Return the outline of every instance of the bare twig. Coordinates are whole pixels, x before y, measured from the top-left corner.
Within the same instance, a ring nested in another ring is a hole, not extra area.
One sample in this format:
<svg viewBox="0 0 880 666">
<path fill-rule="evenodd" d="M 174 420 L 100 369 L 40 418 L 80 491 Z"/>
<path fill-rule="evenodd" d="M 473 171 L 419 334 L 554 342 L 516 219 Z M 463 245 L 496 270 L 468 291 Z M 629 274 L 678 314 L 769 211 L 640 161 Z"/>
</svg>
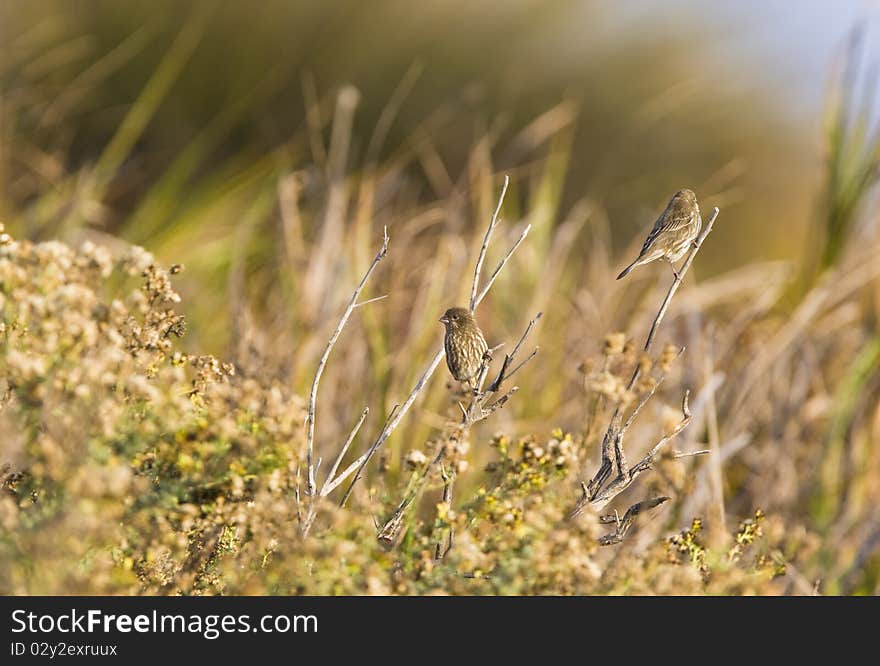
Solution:
<svg viewBox="0 0 880 666">
<path fill-rule="evenodd" d="M 658 454 L 665 445 L 683 431 L 689 424 L 692 416 L 690 411 L 688 402 L 689 398 L 689 391 L 686 391 L 682 403 L 682 419 L 670 433 L 662 437 L 654 447 L 635 465 L 630 469 L 630 476 L 632 480 L 640 473 L 651 468 Z"/>
<path fill-rule="evenodd" d="M 455 478 L 454 471 L 448 472 L 445 467 L 441 462 L 441 477 L 444 483 L 442 499 L 442 503 L 445 507 L 447 512 L 451 511 L 453 486 Z M 440 560 L 445 558 L 453 546 L 454 533 L 454 529 L 450 524 L 448 533 L 447 546 L 443 549 L 442 539 L 436 544 L 435 551 L 435 560 Z"/>
<path fill-rule="evenodd" d="M 507 378 L 511 376 L 520 368 L 528 362 L 538 352 L 538 347 L 521 363 L 513 370 L 508 373 L 508 369 L 523 343 L 543 314 L 542 312 L 538 312 L 536 316 L 531 320 L 521 337 L 510 354 L 506 354 L 500 372 L 489 388 L 490 391 L 497 392 L 502 382 Z"/>
<path fill-rule="evenodd" d="M 605 546 L 620 543 L 641 512 L 655 508 L 669 500 L 671 498 L 663 496 L 639 502 L 633 505 L 627 510 L 622 519 L 618 515 L 617 511 L 612 515 L 608 515 L 600 517 L 600 523 L 616 523 L 616 531 L 602 536 L 599 540 L 599 544 Z"/>
<path fill-rule="evenodd" d="M 630 468 L 622 467 L 617 477 L 603 489 L 600 488 L 598 492 L 594 491 L 588 501 L 603 506 L 607 504 L 631 485 L 640 474 L 652 468 L 657 456 L 665 445 L 683 431 L 690 424 L 691 416 L 688 404 L 689 392 L 685 392 L 682 407 L 683 418 L 669 434 L 663 436 L 653 448 L 637 463 Z"/>
<path fill-rule="evenodd" d="M 311 388 L 306 422 L 307 430 L 307 482 L 306 491 L 307 495 L 314 495 L 316 487 L 315 478 L 315 472 L 316 468 L 313 464 L 315 419 L 315 412 L 319 383 L 331 351 L 335 343 L 356 306 L 358 297 L 374 269 L 387 253 L 389 239 L 387 233 L 387 228 L 383 228 L 383 244 L 352 295 L 347 306 L 329 340 L 319 361 Z"/>
<path fill-rule="evenodd" d="M 627 476 L 628 469 L 623 444 L 625 434 L 634 422 L 637 415 L 667 377 L 664 371 L 657 379 L 648 391 L 642 395 L 626 422 L 621 425 L 622 413 L 622 405 L 618 404 L 617 410 L 612 418 L 612 422 L 605 434 L 602 444 L 602 456 L 603 460 L 599 470 L 590 482 L 588 487 L 594 500 L 598 495 L 599 491 L 612 474 L 616 472 L 616 478 L 622 478 Z M 681 347 L 675 357 L 677 359 L 685 349 Z"/>
<path fill-rule="evenodd" d="M 519 246 L 524 241 L 531 229 L 532 224 L 528 224 L 521 233 L 519 237 L 511 247 L 508 252 L 495 269 L 484 287 L 476 298 L 475 307 L 482 301 L 490 289 L 492 285 L 508 261 Z"/>
<path fill-rule="evenodd" d="M 675 452 L 671 455 L 673 459 L 678 459 L 697 456 L 704 455 L 711 453 L 711 449 L 703 449 L 690 452 Z"/>
<path fill-rule="evenodd" d="M 651 469 L 658 454 L 665 445 L 683 431 L 690 424 L 691 416 L 688 404 L 689 392 L 685 391 L 682 407 L 683 418 L 669 434 L 663 436 L 655 446 L 637 463 L 628 469 L 624 461 L 617 476 L 604 490 L 594 491 L 590 501 L 604 505 L 608 503 L 630 486 L 641 473 Z"/>
<path fill-rule="evenodd" d="M 355 484 L 360 477 L 361 473 L 369 459 L 378 447 L 378 438 L 371 446 L 368 451 L 356 460 L 342 473 L 328 485 L 327 494 L 340 485 L 352 472 L 356 472 L 354 478 L 345 493 L 340 503 L 340 507 L 343 507 L 350 495 Z M 386 425 L 396 419 L 399 413 L 399 405 L 395 403 L 386 420 Z"/>
<path fill-rule="evenodd" d="M 330 471 L 327 476 L 320 492 L 320 497 L 326 497 L 329 493 L 328 486 L 333 480 L 340 464 L 347 452 L 356 435 L 369 413 L 369 407 L 365 407 L 358 421 L 351 431 L 346 441 L 340 451 Z"/>
<path fill-rule="evenodd" d="M 483 241 L 475 267 L 474 276 L 469 304 L 469 310 L 473 313 L 477 304 L 477 292 L 480 275 L 492 234 L 499 221 L 498 217 L 509 185 L 509 176 L 505 175 L 501 193 L 499 199 Z"/>
<path fill-rule="evenodd" d="M 467 408 L 461 405 L 462 419 L 456 429 L 457 437 L 461 435 L 474 424 L 486 418 L 503 406 L 519 388 L 515 386 L 499 397 L 498 395 L 505 380 L 529 361 L 536 355 L 537 349 L 508 373 L 507 368 L 512 364 L 519 350 L 543 313 L 538 313 L 529 323 L 521 337 L 510 354 L 506 354 L 501 370 L 490 386 L 483 390 L 482 386 L 488 371 L 488 364 L 491 360 L 491 355 L 485 354 L 481 368 L 479 380 L 476 384 L 477 387 Z"/>
<path fill-rule="evenodd" d="M 369 299 L 365 301 L 359 302 L 354 305 L 354 309 L 386 298 L 389 296 L 386 294 L 381 296 L 380 296 Z"/>
<path fill-rule="evenodd" d="M 300 472 L 300 467 L 297 466 L 295 474 L 296 482 L 295 480 L 294 495 L 297 514 L 297 519 L 301 529 L 303 528 L 303 521 L 302 510 L 301 495 Z"/>
<path fill-rule="evenodd" d="M 627 420 L 620 429 L 618 435 L 621 440 L 626 431 L 630 428 L 639 412 L 656 392 L 665 379 L 667 374 L 662 373 L 647 392 L 642 396 Z M 680 348 L 675 357 L 676 360 L 684 351 L 684 347 Z"/>
</svg>

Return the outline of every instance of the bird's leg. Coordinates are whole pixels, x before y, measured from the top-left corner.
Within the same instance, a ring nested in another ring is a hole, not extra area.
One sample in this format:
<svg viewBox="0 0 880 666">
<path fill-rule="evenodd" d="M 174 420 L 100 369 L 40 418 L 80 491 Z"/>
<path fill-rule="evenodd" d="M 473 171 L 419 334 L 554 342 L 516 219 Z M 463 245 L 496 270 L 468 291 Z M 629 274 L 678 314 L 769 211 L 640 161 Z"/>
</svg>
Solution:
<svg viewBox="0 0 880 666">
<path fill-rule="evenodd" d="M 479 394 L 479 390 L 476 384 L 476 380 L 472 380 L 463 380 L 460 384 L 462 391 L 462 396 L 469 396 L 474 397 Z"/>
<path fill-rule="evenodd" d="M 674 263 L 671 259 L 667 258 L 666 259 L 666 260 L 669 264 L 674 275 L 676 280 L 681 281 L 681 277 L 679 273 L 677 271 Z"/>
</svg>

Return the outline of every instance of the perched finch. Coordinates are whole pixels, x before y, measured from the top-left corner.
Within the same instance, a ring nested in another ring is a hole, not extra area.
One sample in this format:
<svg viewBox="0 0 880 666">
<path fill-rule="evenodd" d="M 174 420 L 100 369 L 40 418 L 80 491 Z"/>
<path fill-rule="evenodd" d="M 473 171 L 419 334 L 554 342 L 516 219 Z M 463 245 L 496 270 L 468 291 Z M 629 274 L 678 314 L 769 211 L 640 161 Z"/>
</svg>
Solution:
<svg viewBox="0 0 880 666">
<path fill-rule="evenodd" d="M 618 280 L 626 276 L 634 267 L 660 259 L 669 262 L 676 277 L 679 277 L 674 265 L 686 252 L 699 233 L 702 223 L 696 196 L 690 189 L 682 189 L 675 193 L 663 212 L 656 221 L 644 244 L 638 257 L 617 276 Z"/>
<path fill-rule="evenodd" d="M 472 388 L 483 362 L 483 356 L 488 348 L 486 341 L 472 314 L 466 308 L 454 307 L 447 310 L 439 321 L 445 325 L 445 336 L 444 341 L 446 361 L 451 374 L 457 381 L 465 382 Z"/>
</svg>

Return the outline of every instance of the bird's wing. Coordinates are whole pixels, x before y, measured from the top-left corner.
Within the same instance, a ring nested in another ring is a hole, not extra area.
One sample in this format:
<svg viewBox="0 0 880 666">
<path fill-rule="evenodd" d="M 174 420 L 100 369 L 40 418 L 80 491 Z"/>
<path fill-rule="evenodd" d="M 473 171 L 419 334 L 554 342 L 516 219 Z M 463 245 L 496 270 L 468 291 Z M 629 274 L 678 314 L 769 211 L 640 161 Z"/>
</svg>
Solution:
<svg viewBox="0 0 880 666">
<path fill-rule="evenodd" d="M 664 210 L 655 222 L 654 226 L 648 235 L 644 243 L 640 252 L 639 257 L 644 256 L 648 251 L 661 233 L 665 229 L 664 218 L 666 214 L 666 210 Z"/>
<path fill-rule="evenodd" d="M 694 218 L 693 211 L 689 210 L 677 210 L 674 214 L 670 214 L 667 218 L 664 228 L 670 231 L 676 231 L 688 226 L 693 222 Z"/>
</svg>

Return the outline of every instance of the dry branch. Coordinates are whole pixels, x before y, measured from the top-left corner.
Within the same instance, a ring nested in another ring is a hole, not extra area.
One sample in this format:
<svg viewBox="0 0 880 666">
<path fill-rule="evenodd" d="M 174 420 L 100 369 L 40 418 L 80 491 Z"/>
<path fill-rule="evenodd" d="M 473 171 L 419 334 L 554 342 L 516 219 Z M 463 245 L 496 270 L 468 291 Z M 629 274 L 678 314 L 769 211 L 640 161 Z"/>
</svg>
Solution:
<svg viewBox="0 0 880 666">
<path fill-rule="evenodd" d="M 340 451 L 330 471 L 327 476 L 320 492 L 321 497 L 326 497 L 333 488 L 328 486 L 333 482 L 337 471 L 340 464 L 347 452 L 352 442 L 363 423 L 366 417 L 369 413 L 369 408 L 365 406 L 360 418 L 351 431 L 346 441 Z"/>
<path fill-rule="evenodd" d="M 330 337 L 320 358 L 311 387 L 306 421 L 307 437 L 307 467 L 306 494 L 309 498 L 309 505 L 305 518 L 302 517 L 301 498 L 298 479 L 295 494 L 298 518 L 303 535 L 307 534 L 314 520 L 315 514 L 316 477 L 321 460 L 314 462 L 314 442 L 317 396 L 321 377 L 331 352 L 344 327 L 354 310 L 359 306 L 378 299 L 372 299 L 358 304 L 360 294 L 379 262 L 387 255 L 389 239 L 387 232 L 387 228 L 383 228 L 383 243 L 352 295 L 336 327 Z M 369 410 L 365 409 L 360 420 L 351 433 L 336 460 L 330 473 L 325 481 L 322 496 L 326 495 L 324 491 L 332 480 L 339 465 L 367 414 Z"/>
<path fill-rule="evenodd" d="M 371 456 L 379 446 L 378 438 L 371 446 L 366 453 L 355 461 L 329 485 L 327 492 L 329 493 L 345 480 L 354 471 L 354 477 L 340 502 L 340 508 L 344 506 L 350 495 L 356 482 L 358 481 L 365 466 Z M 386 420 L 385 428 L 398 417 L 400 404 L 395 404 L 393 407 Z"/>
<path fill-rule="evenodd" d="M 628 467 L 623 442 L 624 436 L 640 410 L 653 395 L 663 378 L 662 374 L 656 384 L 642 396 L 627 420 L 622 424 L 626 400 L 622 397 L 617 403 L 602 441 L 600 467 L 588 483 L 581 483 L 583 493 L 569 517 L 578 516 L 587 504 L 593 504 L 600 508 L 605 506 L 633 483 L 637 476 L 650 468 L 662 448 L 688 425 L 691 418 L 686 391 L 682 405 L 682 419 L 673 431 L 661 439 L 646 456 L 632 467 Z M 659 327 L 679 286 L 706 238 L 711 232 L 719 212 L 716 207 L 693 245 L 680 269 L 674 273 L 674 279 L 651 325 L 643 350 L 649 353 Z M 630 393 L 642 373 L 642 364 L 637 364 L 623 394 Z M 618 543 L 612 540 L 607 543 Z"/>
<path fill-rule="evenodd" d="M 499 395 L 504 382 L 537 354 L 538 348 L 534 349 L 532 353 L 512 370 L 508 370 L 526 339 L 543 314 L 539 312 L 529 323 L 519 340 L 510 354 L 506 354 L 501 368 L 496 378 L 487 388 L 483 389 L 484 384 L 492 358 L 490 352 L 484 353 L 483 363 L 481 367 L 475 389 L 468 406 L 459 405 L 462 412 L 462 418 L 455 430 L 454 436 L 461 436 L 468 429 L 476 423 L 487 418 L 505 404 L 510 397 L 518 390 L 517 386 L 511 387 L 506 393 Z"/>
<path fill-rule="evenodd" d="M 616 530 L 599 538 L 599 544 L 605 546 L 620 543 L 641 512 L 655 508 L 669 500 L 669 497 L 662 496 L 648 500 L 641 501 L 633 505 L 629 508 L 621 519 L 616 511 L 614 514 L 602 516 L 598 519 L 602 524 L 612 523 L 616 524 Z"/>
<path fill-rule="evenodd" d="M 306 493 L 311 496 L 315 494 L 315 474 L 317 466 L 313 464 L 315 420 L 315 414 L 318 390 L 321 377 L 332 349 L 354 309 L 358 306 L 357 299 L 370 276 L 380 261 L 386 256 L 389 240 L 386 227 L 383 231 L 383 243 L 361 281 L 353 293 L 346 308 L 343 313 L 324 350 L 318 364 L 310 392 L 307 420 L 307 488 Z"/>
<path fill-rule="evenodd" d="M 469 309 L 472 314 L 477 306 L 477 292 L 481 271 L 492 234 L 499 221 L 500 210 L 509 185 L 509 178 L 506 174 L 499 199 L 483 241 L 475 266 L 474 278 L 472 284 L 471 294 L 469 302 Z"/>
</svg>

